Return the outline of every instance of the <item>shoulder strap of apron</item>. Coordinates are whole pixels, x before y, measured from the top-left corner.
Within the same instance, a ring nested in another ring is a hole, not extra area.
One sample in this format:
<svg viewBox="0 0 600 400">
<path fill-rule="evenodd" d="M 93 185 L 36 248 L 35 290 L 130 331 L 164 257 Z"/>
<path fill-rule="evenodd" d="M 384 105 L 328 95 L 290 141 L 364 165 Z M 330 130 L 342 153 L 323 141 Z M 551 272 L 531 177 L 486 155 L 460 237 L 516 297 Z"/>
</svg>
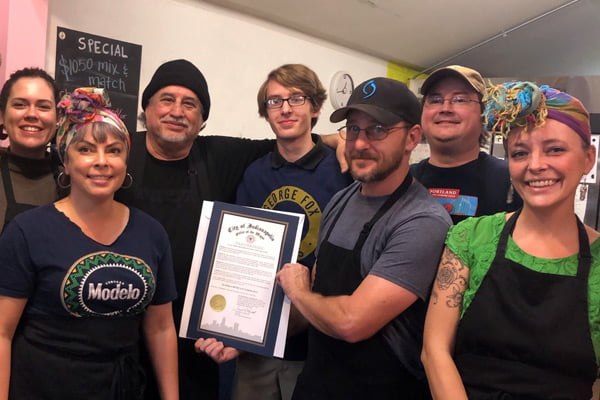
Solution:
<svg viewBox="0 0 600 400">
<path fill-rule="evenodd" d="M 392 206 L 408 189 L 413 181 L 413 178 L 409 170 L 403 182 L 401 184 L 388 198 L 376 213 L 371 220 L 365 223 L 356 243 L 354 249 L 362 248 L 362 246 L 366 240 L 373 226 Z M 329 236 L 346 206 L 349 200 L 361 185 L 357 185 L 354 189 L 347 191 L 345 199 L 343 196 L 338 199 L 337 203 L 342 203 L 342 204 L 324 236 L 323 242 L 327 240 Z"/>
<path fill-rule="evenodd" d="M 4 188 L 7 204 L 14 204 L 15 202 L 14 194 L 13 190 L 8 161 L 8 155 L 5 157 L 0 157 L 0 171 L 2 175 L 3 186 Z"/>
<path fill-rule="evenodd" d="M 379 209 L 373 217 L 369 222 L 365 223 L 357 241 L 355 245 L 355 249 L 361 249 L 364 243 L 369 235 L 372 228 L 379 219 L 402 197 L 407 191 L 412 183 L 413 179 L 410 170 L 402 183 L 389 197 L 386 201 Z"/>
<path fill-rule="evenodd" d="M 578 279 L 582 279 L 587 281 L 592 262 L 592 257 L 589 242 L 589 238 L 585 229 L 584 225 L 581 221 L 578 216 L 576 216 L 577 220 L 579 236 L 579 263 L 577 275 Z"/>
</svg>

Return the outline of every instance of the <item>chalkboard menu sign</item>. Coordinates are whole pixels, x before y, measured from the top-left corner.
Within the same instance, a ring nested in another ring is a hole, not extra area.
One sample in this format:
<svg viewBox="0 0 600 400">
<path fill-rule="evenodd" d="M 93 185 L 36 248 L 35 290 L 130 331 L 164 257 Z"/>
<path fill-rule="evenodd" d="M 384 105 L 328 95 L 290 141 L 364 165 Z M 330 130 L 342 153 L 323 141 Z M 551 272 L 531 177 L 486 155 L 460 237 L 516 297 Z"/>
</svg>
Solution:
<svg viewBox="0 0 600 400">
<path fill-rule="evenodd" d="M 57 27 L 57 36 L 55 77 L 58 87 L 62 90 L 70 91 L 79 87 L 97 87 L 107 89 L 113 109 L 119 109 L 124 116 L 123 120 L 130 132 L 136 132 L 136 124 L 141 56 L 141 45 L 133 44 L 60 27 Z"/>
</svg>

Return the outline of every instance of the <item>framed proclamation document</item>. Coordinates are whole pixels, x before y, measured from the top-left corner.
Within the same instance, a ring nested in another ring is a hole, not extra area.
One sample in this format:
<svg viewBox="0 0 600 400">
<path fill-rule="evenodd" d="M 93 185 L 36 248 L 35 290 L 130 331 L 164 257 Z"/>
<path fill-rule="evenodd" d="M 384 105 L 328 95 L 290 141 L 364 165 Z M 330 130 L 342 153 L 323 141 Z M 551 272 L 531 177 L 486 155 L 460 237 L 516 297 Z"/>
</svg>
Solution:
<svg viewBox="0 0 600 400">
<path fill-rule="evenodd" d="M 275 280 L 276 274 L 285 263 L 295 262 L 301 240 L 304 215 L 253 208 L 218 202 L 204 201 L 199 226 L 180 328 L 179 336 L 193 339 L 214 337 L 231 347 L 267 356 L 283 357 L 289 313 L 290 303 Z"/>
</svg>

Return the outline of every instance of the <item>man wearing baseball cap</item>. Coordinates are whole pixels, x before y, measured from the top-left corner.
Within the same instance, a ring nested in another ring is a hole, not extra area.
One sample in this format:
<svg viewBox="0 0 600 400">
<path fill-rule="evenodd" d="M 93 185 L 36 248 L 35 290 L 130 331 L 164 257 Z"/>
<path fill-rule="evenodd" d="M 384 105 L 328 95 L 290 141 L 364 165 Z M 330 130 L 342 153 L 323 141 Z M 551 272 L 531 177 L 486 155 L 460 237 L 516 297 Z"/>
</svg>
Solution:
<svg viewBox="0 0 600 400">
<path fill-rule="evenodd" d="M 446 212 L 410 174 L 408 161 L 411 152 L 421 139 L 420 104 L 416 97 L 403 83 L 385 78 L 374 78 L 360 84 L 353 92 L 346 107 L 337 110 L 329 117 L 332 122 L 347 121 L 338 132 L 346 140 L 345 157 L 356 182 L 336 194 L 324 211 L 312 283 L 307 268 L 300 264 L 286 264 L 277 276 L 277 280 L 296 307 L 310 323 L 308 357 L 295 389 L 293 399 L 370 399 L 427 398 L 428 391 L 419 359 L 426 302 L 451 220 Z"/>
<path fill-rule="evenodd" d="M 502 211 L 515 211 L 522 203 L 517 195 L 512 192 L 506 162 L 480 150 L 489 140 L 488 135 L 483 126 L 482 111 L 482 99 L 485 89 L 484 80 L 478 72 L 470 68 L 458 65 L 451 65 L 434 71 L 425 81 L 421 88 L 423 110 L 421 118 L 421 125 L 430 150 L 430 157 L 411 166 L 411 172 L 447 210 L 455 223 L 471 216 L 487 215 Z"/>
<path fill-rule="evenodd" d="M 219 136 L 198 136 L 208 118 L 211 104 L 207 83 L 202 73 L 189 61 L 181 59 L 167 62 L 158 67 L 142 96 L 142 107 L 144 111 L 140 117 L 148 132 L 132 134 L 132 146 L 128 163 L 128 172 L 134 177 L 132 186 L 117 193 L 117 199 L 130 206 L 138 207 L 160 221 L 169 235 L 172 252 L 178 298 L 173 303 L 173 311 L 176 327 L 179 327 L 201 210 L 203 200 L 234 202 L 237 187 L 247 166 L 256 159 L 272 150 L 275 144 L 273 140 L 253 140 Z M 217 364 L 204 354 L 196 354 L 193 340 L 179 338 L 178 344 L 180 388 L 180 399 L 216 400 L 218 396 L 219 377 Z M 160 399 L 159 394 L 154 381 L 149 381 L 145 399 Z M 150 380 L 153 374 L 146 374 Z"/>
</svg>

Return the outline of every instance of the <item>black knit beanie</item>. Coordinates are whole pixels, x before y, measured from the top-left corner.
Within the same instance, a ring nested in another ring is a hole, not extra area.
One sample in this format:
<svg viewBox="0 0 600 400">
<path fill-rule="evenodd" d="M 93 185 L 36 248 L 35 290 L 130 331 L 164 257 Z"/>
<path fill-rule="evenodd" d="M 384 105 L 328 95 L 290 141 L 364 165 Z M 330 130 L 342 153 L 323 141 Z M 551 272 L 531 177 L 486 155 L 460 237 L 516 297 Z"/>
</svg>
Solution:
<svg viewBox="0 0 600 400">
<path fill-rule="evenodd" d="M 210 108 L 210 98 L 207 83 L 201 71 L 190 62 L 182 59 L 167 62 L 163 64 L 157 69 L 148 85 L 145 89 L 142 96 L 142 108 L 145 110 L 151 97 L 158 91 L 164 87 L 173 85 L 185 87 L 189 89 L 195 93 L 203 106 L 203 120 L 206 121 L 208 117 Z"/>
</svg>

